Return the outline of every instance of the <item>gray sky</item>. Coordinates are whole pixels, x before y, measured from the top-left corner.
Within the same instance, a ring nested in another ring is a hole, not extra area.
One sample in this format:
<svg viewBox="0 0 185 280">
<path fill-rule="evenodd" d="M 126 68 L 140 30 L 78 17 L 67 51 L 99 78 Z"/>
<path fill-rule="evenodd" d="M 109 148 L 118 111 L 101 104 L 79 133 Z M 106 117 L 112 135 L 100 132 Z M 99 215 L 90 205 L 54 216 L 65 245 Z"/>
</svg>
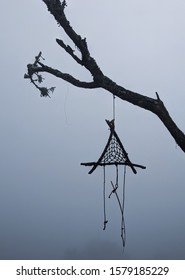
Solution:
<svg viewBox="0 0 185 280">
<path fill-rule="evenodd" d="M 0 159 L 0 259 L 185 259 L 185 185 L 185 157 L 161 122 L 151 113 L 116 99 L 116 128 L 132 161 L 147 166 L 147 170 L 139 170 L 136 176 L 128 169 L 127 176 L 125 214 L 127 237 L 124 256 L 122 252 L 120 233 L 120 213 L 115 197 L 107 201 L 107 214 L 109 222 L 106 231 L 102 231 L 103 225 L 102 168 L 97 169 L 91 176 L 87 174 L 89 169 L 80 165 L 81 162 L 97 161 L 106 143 L 109 133 L 105 119 L 112 119 L 112 96 L 103 90 L 87 90 L 76 88 L 61 80 L 45 75 L 45 86 L 57 86 L 51 99 L 39 97 L 39 93 L 28 81 L 23 79 L 27 64 L 34 61 L 34 56 L 42 51 L 47 64 L 84 80 L 91 80 L 90 75 L 81 67 L 75 64 L 72 60 L 55 42 L 55 38 L 64 38 L 66 43 L 70 42 L 58 26 L 42 1 L 12 0 L 2 2 L 0 19 L 1 47 L 0 57 L 1 65 L 1 83 L 0 126 L 1 132 Z M 68 7 L 66 13 L 73 27 L 82 37 L 86 37 L 91 53 L 104 73 L 121 85 L 131 90 L 153 97 L 156 90 L 164 102 L 175 122 L 185 131 L 184 89 L 185 61 L 184 51 L 185 47 L 185 2 L 181 0 L 126 0 L 122 1 L 98 0 L 90 1 L 82 0 L 76 1 L 68 0 Z M 107 173 L 107 195 L 111 190 L 110 180 L 115 180 L 114 168 L 108 168 Z"/>
</svg>

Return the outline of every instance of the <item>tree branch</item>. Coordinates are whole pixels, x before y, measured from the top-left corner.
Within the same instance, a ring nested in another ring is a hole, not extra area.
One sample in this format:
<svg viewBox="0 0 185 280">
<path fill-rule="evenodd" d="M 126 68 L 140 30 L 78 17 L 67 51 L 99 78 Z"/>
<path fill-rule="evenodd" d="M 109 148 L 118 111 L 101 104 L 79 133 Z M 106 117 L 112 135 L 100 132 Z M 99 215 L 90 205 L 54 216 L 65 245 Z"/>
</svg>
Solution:
<svg viewBox="0 0 185 280">
<path fill-rule="evenodd" d="M 38 73 L 45 72 L 53 75 L 64 80 L 77 87 L 92 89 L 100 87 L 94 82 L 84 82 L 79 80 L 75 78 L 71 75 L 66 73 L 63 73 L 57 69 L 55 69 L 44 64 L 40 62 L 37 63 L 41 66 L 37 66 L 30 64 L 27 65 L 28 69 L 28 73 L 29 72 L 31 76 Z M 30 76 L 28 75 L 24 78 L 30 78 Z"/>
<path fill-rule="evenodd" d="M 49 11 L 54 17 L 58 24 L 63 28 L 65 32 L 69 37 L 81 53 L 82 58 L 81 59 L 82 65 L 88 70 L 89 70 L 93 77 L 96 82 L 99 82 L 103 76 L 103 74 L 96 62 L 95 59 L 90 56 L 90 52 L 89 52 L 86 40 L 86 38 L 82 39 L 80 35 L 77 34 L 71 26 L 65 15 L 64 10 L 66 6 L 66 1 L 62 1 L 62 4 L 60 0 L 43 0 L 43 1 L 46 5 Z"/>
<path fill-rule="evenodd" d="M 140 94 L 126 89 L 118 85 L 110 79 L 108 77 L 104 76 L 103 84 L 102 87 L 121 99 L 151 112 L 158 116 L 170 133 L 176 142 L 185 153 L 185 137 L 184 133 L 180 130 L 171 117 L 164 104 L 159 97 L 158 93 L 156 93 L 158 99 L 154 99 Z"/>
<path fill-rule="evenodd" d="M 81 59 L 75 55 L 73 50 L 70 46 L 65 44 L 61 39 L 56 39 L 57 43 L 79 64 L 85 67 L 91 74 L 93 78 L 93 82 L 83 82 L 76 79 L 69 74 L 63 73 L 60 71 L 47 66 L 40 62 L 40 59 L 42 58 L 41 53 L 36 57 L 34 63 L 28 65 L 28 73 L 23 77 L 29 78 L 34 85 L 40 90 L 42 96 L 49 96 L 48 91 L 54 88 L 47 89 L 39 87 L 36 82 L 42 82 L 43 78 L 38 73 L 42 72 L 46 72 L 51 74 L 64 80 L 78 87 L 87 88 L 95 88 L 100 87 L 108 91 L 116 96 L 121 99 L 151 112 L 158 116 L 182 150 L 185 152 L 185 137 L 184 133 L 180 130 L 172 119 L 167 110 L 165 106 L 160 98 L 158 93 L 156 92 L 157 99 L 154 99 L 129 90 L 117 84 L 109 78 L 103 74 L 103 73 L 93 57 L 91 57 L 86 40 L 86 38 L 82 39 L 80 35 L 77 34 L 71 26 L 65 15 L 64 10 L 67 5 L 66 1 L 54 0 L 42 0 L 46 5 L 49 11 L 54 17 L 58 24 L 63 28 L 65 32 L 79 50 L 81 54 Z M 38 77 L 35 81 L 33 78 L 34 74 Z M 45 91 L 42 89 L 46 89 Z"/>
<path fill-rule="evenodd" d="M 83 65 L 82 60 L 81 60 L 74 54 L 74 50 L 68 45 L 66 46 L 64 42 L 62 40 L 58 39 L 56 39 L 56 42 L 63 48 L 64 48 L 67 53 L 71 55 L 74 60 L 81 65 Z"/>
</svg>

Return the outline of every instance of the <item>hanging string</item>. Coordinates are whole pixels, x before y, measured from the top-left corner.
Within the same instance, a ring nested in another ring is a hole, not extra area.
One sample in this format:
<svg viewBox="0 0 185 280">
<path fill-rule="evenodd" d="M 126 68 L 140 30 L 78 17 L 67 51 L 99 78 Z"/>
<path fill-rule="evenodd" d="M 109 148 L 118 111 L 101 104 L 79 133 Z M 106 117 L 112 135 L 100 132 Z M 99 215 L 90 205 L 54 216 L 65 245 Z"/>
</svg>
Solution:
<svg viewBox="0 0 185 280">
<path fill-rule="evenodd" d="M 122 199 L 122 215 L 121 230 L 121 236 L 123 244 L 123 248 L 125 246 L 126 238 L 126 230 L 125 226 L 124 213 L 125 197 L 125 193 L 126 179 L 126 164 L 124 167 L 123 182 Z"/>
<path fill-rule="evenodd" d="M 115 186 L 111 180 L 111 184 L 113 189 L 110 194 L 109 197 L 110 198 L 113 193 L 115 194 L 118 202 L 121 213 L 121 236 L 123 248 L 124 250 L 126 239 L 126 232 L 125 228 L 124 213 L 124 207 L 125 195 L 126 177 L 126 166 L 124 166 L 123 182 L 122 197 L 122 204 L 119 197 L 117 190 L 119 186 L 119 174 L 118 165 L 116 165 L 116 181 Z"/>
<path fill-rule="evenodd" d="M 103 230 L 107 229 L 106 228 L 106 224 L 108 223 L 108 220 L 106 218 L 106 178 L 105 180 L 106 176 L 105 171 L 105 166 L 103 166 L 103 179 L 104 177 L 103 182 L 103 200 L 104 214 L 104 225 Z"/>
<path fill-rule="evenodd" d="M 124 215 L 124 211 L 125 195 L 126 177 L 126 165 L 124 165 L 123 178 L 122 198 L 122 201 L 121 201 L 117 192 L 117 190 L 119 186 L 119 168 L 118 164 L 115 164 L 116 170 L 116 176 L 115 185 L 111 180 L 111 184 L 113 189 L 110 194 L 109 197 L 110 198 L 113 193 L 114 193 L 118 202 L 119 207 L 121 212 L 121 237 L 122 241 L 123 249 L 125 248 L 126 236 L 125 224 Z M 107 229 L 106 228 L 106 224 L 108 223 L 106 216 L 106 183 L 105 164 L 103 167 L 103 201 L 104 207 L 103 205 L 104 211 L 104 225 L 103 230 Z M 114 126 L 115 124 L 115 101 L 115 95 L 113 95 L 113 114 Z"/>
<path fill-rule="evenodd" d="M 123 189 L 122 190 L 123 194 L 122 199 L 122 206 L 120 200 L 116 192 L 116 191 L 119 186 L 119 174 L 118 165 L 116 165 L 116 182 L 115 189 L 113 190 L 115 193 L 116 194 L 120 209 L 121 213 L 121 236 L 123 248 L 125 247 L 125 229 L 124 212 L 124 204 L 125 190 L 125 186 L 126 170 L 126 164 L 124 167 L 123 185 Z"/>
<path fill-rule="evenodd" d="M 119 206 L 121 213 L 121 219 L 122 217 L 121 221 L 121 236 L 123 248 L 124 250 L 125 244 L 125 236 L 124 227 L 122 225 L 124 225 L 124 219 L 122 206 L 118 195 L 116 185 L 115 187 L 112 181 L 111 182 L 111 183 L 113 190 L 109 196 L 109 199 L 112 193 L 115 193 Z"/>
<path fill-rule="evenodd" d="M 119 184 L 118 180 L 119 176 L 118 171 L 118 165 L 116 165 L 116 188 L 118 188 Z"/>
<path fill-rule="evenodd" d="M 114 186 L 112 182 L 111 182 L 113 189 L 113 190 L 109 196 L 109 199 L 112 193 L 115 193 L 118 201 L 119 207 L 120 205 L 121 217 L 121 236 L 123 247 L 123 248 L 125 247 L 126 237 L 125 223 L 124 218 L 124 207 L 125 195 L 126 177 L 126 164 L 124 167 L 123 181 L 122 198 L 122 206 L 119 197 L 116 191 L 119 185 L 119 182 L 118 165 L 116 165 L 116 183 L 114 188 Z M 115 114 L 116 109 L 115 98 L 116 98 L 114 94 L 113 97 L 113 114 L 114 126 L 115 124 Z"/>
<path fill-rule="evenodd" d="M 115 120 L 115 95 L 113 95 L 113 120 Z"/>
</svg>

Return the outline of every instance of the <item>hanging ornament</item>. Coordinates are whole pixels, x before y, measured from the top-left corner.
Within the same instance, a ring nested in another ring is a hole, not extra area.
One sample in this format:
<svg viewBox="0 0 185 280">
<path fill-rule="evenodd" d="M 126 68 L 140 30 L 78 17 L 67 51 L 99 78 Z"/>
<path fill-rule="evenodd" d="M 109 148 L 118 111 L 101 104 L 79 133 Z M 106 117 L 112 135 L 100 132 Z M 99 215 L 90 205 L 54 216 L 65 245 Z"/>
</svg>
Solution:
<svg viewBox="0 0 185 280">
<path fill-rule="evenodd" d="M 135 168 L 136 167 L 138 167 L 144 169 L 147 167 L 137 164 L 133 164 L 130 160 L 126 151 L 115 130 L 114 121 L 115 120 L 108 121 L 107 119 L 106 121 L 110 129 L 110 133 L 108 141 L 100 157 L 97 162 L 93 162 L 81 163 L 81 165 L 88 166 L 93 166 L 91 170 L 87 173 L 91 174 L 98 166 L 115 165 L 125 165 L 129 166 L 132 170 L 135 175 L 137 172 Z"/>
<path fill-rule="evenodd" d="M 118 202 L 121 213 L 121 235 L 123 247 L 125 246 L 126 234 L 125 230 L 124 213 L 125 190 L 126 176 L 126 167 L 129 166 L 135 175 L 137 173 L 136 168 L 146 169 L 146 167 L 142 165 L 136 164 L 131 162 L 125 149 L 122 143 L 115 130 L 115 98 L 113 95 L 113 121 L 106 120 L 107 125 L 108 125 L 110 130 L 110 134 L 106 145 L 102 153 L 97 162 L 91 162 L 81 163 L 81 165 L 88 166 L 93 166 L 88 173 L 91 174 L 95 171 L 98 166 L 103 166 L 103 172 L 104 176 L 103 185 L 104 208 L 104 225 L 103 229 L 106 230 L 106 225 L 108 221 L 106 217 L 105 200 L 106 202 L 105 195 L 106 180 L 105 171 L 105 167 L 113 165 L 116 169 L 116 173 L 115 184 L 111 180 L 112 191 L 109 196 L 109 199 L 114 193 Z M 122 203 L 117 192 L 119 185 L 119 166 L 124 166 L 123 176 Z"/>
</svg>

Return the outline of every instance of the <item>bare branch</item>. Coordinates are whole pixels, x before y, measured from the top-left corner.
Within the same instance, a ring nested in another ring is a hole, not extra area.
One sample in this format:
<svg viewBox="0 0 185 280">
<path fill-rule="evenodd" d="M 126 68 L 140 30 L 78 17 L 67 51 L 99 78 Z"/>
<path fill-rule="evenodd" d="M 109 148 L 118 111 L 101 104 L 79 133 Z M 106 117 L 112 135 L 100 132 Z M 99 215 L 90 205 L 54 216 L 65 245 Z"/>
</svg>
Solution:
<svg viewBox="0 0 185 280">
<path fill-rule="evenodd" d="M 46 60 L 42 57 L 42 52 L 38 52 L 40 53 L 35 57 L 35 60 L 33 64 L 28 64 L 27 67 L 28 71 L 27 72 L 24 76 L 25 79 L 30 79 L 31 83 L 33 83 L 36 88 L 40 91 L 40 96 L 45 97 L 50 97 L 49 93 L 54 91 L 55 87 L 52 87 L 48 89 L 47 87 L 42 87 L 38 85 L 42 83 L 44 79 L 40 74 L 37 73 L 39 72 L 34 70 L 36 69 L 38 64 L 40 63 L 40 59 Z M 34 79 L 34 74 L 37 77 L 35 78 Z"/>
<path fill-rule="evenodd" d="M 82 61 L 74 54 L 74 50 L 68 45 L 66 46 L 62 40 L 58 39 L 56 39 L 56 41 L 61 47 L 65 49 L 66 52 L 70 54 L 75 61 L 81 65 L 83 65 Z"/>
<path fill-rule="evenodd" d="M 93 77 L 96 82 L 99 82 L 103 76 L 103 74 L 96 62 L 95 59 L 91 57 L 88 48 L 86 40 L 86 38 L 82 39 L 80 35 L 77 34 L 71 26 L 64 13 L 64 6 L 65 6 L 66 6 L 66 1 L 64 1 L 62 1 L 62 5 L 59 0 L 44 0 L 42 1 L 46 4 L 49 11 L 54 17 L 55 19 L 64 30 L 65 32 L 77 47 L 81 53 L 82 57 L 81 62 L 82 60 L 82 65 L 88 70 L 89 70 Z"/>
<path fill-rule="evenodd" d="M 71 75 L 66 73 L 63 73 L 57 69 L 55 69 L 44 64 L 40 62 L 36 62 L 38 63 L 36 64 L 41 66 L 35 66 L 35 62 L 34 64 L 28 64 L 27 66 L 28 70 L 28 74 L 25 74 L 24 78 L 29 78 L 34 85 L 40 90 L 40 87 L 38 86 L 33 78 L 33 76 L 35 73 L 38 77 L 38 73 L 42 73 L 43 72 L 48 73 L 54 75 L 54 76 L 62 79 L 77 87 L 85 88 L 90 89 L 98 88 L 100 86 L 94 82 L 87 82 L 81 81 L 75 78 Z"/>
<path fill-rule="evenodd" d="M 104 76 L 103 84 L 102 87 L 121 99 L 151 112 L 158 116 L 158 117 L 163 123 L 182 150 L 185 152 L 185 137 L 184 133 L 180 130 L 171 117 L 164 104 L 161 100 L 160 98 L 156 99 L 151 98 L 132 91 L 126 89 L 118 85 L 110 79 L 108 77 Z"/>
<path fill-rule="evenodd" d="M 35 62 L 28 65 L 28 73 L 23 77 L 29 78 L 34 85 L 40 90 L 42 96 L 47 96 L 50 89 L 42 88 L 36 83 L 43 80 L 42 76 L 37 73 L 45 72 L 49 73 L 70 83 L 78 87 L 91 89 L 100 87 L 110 92 L 121 99 L 151 112 L 158 116 L 182 150 L 185 152 L 185 135 L 177 126 L 170 116 L 166 108 L 160 98 L 157 92 L 156 93 L 157 99 L 154 99 L 129 90 L 128 90 L 112 81 L 111 79 L 104 75 L 100 68 L 97 64 L 95 60 L 90 54 L 87 43 L 86 38 L 82 39 L 82 37 L 76 33 L 74 29 L 71 26 L 65 15 L 64 10 L 66 6 L 66 1 L 54 0 L 42 0 L 46 5 L 49 11 L 54 17 L 58 24 L 63 28 L 65 32 L 79 50 L 81 53 L 81 59 L 75 55 L 73 50 L 70 46 L 65 44 L 62 40 L 56 39 L 57 43 L 79 64 L 85 67 L 91 74 L 93 78 L 93 82 L 87 82 L 79 81 L 69 74 L 63 73 L 60 71 L 47 66 L 40 62 L 41 58 L 42 60 L 41 51 L 38 56 L 35 57 Z M 36 80 L 34 80 L 33 75 L 36 75 Z"/>
<path fill-rule="evenodd" d="M 159 94 L 156 92 L 157 100 L 160 100 Z"/>
</svg>

